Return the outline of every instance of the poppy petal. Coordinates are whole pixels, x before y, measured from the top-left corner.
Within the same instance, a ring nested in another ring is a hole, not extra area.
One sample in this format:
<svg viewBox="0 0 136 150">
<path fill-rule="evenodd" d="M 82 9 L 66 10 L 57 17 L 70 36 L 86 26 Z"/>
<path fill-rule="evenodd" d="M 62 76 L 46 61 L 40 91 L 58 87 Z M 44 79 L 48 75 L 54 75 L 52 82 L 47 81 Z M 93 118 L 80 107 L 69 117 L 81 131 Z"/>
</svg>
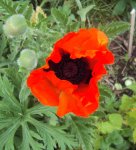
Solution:
<svg viewBox="0 0 136 150">
<path fill-rule="evenodd" d="M 81 116 L 86 117 L 87 115 L 82 106 L 80 102 L 79 98 L 72 94 L 68 94 L 67 92 L 62 91 L 59 98 L 60 101 L 59 102 L 57 113 L 58 116 L 61 117 L 70 112 L 71 112 L 79 116 Z"/>
<path fill-rule="evenodd" d="M 62 49 L 67 52 L 71 54 L 71 58 L 78 58 L 87 56 L 88 53 L 92 58 L 92 54 L 96 53 L 99 49 L 100 47 L 105 46 L 107 45 L 108 41 L 108 39 L 106 35 L 102 32 L 95 28 L 92 28 L 92 29 L 85 30 L 87 29 L 82 29 L 77 33 L 72 35 L 72 38 L 67 38 L 67 34 L 66 37 L 65 39 L 65 37 L 57 42 L 56 43 L 54 49 L 54 50 L 58 49 Z M 66 39 L 68 40 L 65 40 Z"/>
<path fill-rule="evenodd" d="M 59 99 L 58 100 L 59 92 L 60 92 L 59 89 L 58 89 L 46 78 L 44 73 L 42 69 L 39 69 L 32 71 L 29 77 L 28 76 L 27 84 L 28 86 L 31 90 L 34 96 L 37 97 L 40 102 L 45 105 L 55 106 L 58 105 Z"/>
</svg>

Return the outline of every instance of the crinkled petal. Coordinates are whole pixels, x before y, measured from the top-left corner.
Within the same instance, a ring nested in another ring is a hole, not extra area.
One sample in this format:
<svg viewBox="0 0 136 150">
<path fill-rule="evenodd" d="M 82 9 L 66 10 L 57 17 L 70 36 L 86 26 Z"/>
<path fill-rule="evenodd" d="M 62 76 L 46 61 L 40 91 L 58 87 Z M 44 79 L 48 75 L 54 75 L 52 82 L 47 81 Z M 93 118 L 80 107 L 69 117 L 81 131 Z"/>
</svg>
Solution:
<svg viewBox="0 0 136 150">
<path fill-rule="evenodd" d="M 33 94 L 42 104 L 47 105 L 54 106 L 58 105 L 59 101 L 59 95 L 61 91 L 62 90 L 66 90 L 71 93 L 73 90 L 77 88 L 77 86 L 65 80 L 61 80 L 55 76 L 54 72 L 52 71 L 47 72 L 43 71 L 43 68 L 42 68 L 32 71 L 30 75 L 27 80 L 27 84 L 28 86 L 31 90 Z"/>
<path fill-rule="evenodd" d="M 27 84 L 33 94 L 42 104 L 47 105 L 53 106 L 57 106 L 59 102 L 59 97 L 58 99 L 60 92 L 60 90 L 51 83 L 50 80 L 47 79 L 43 70 L 42 69 L 39 69 L 32 71 L 30 75 L 27 80 Z"/>
<path fill-rule="evenodd" d="M 67 52 L 70 53 L 71 57 L 71 58 L 75 58 L 86 57 L 87 55 L 91 57 L 96 55 L 95 54 L 101 47 L 106 46 L 107 46 L 108 40 L 107 36 L 102 32 L 95 28 L 90 28 L 92 29 L 82 29 L 78 32 L 74 34 L 72 32 L 70 35 L 67 35 L 63 38 L 57 42 L 56 43 L 54 49 L 54 50 L 61 49 L 62 49 Z M 72 37 L 71 35 L 72 34 Z M 69 37 L 71 38 L 68 38 Z"/>
<path fill-rule="evenodd" d="M 64 92 L 61 92 L 59 99 L 59 104 L 58 108 L 57 115 L 61 117 L 70 112 L 74 113 L 75 114 L 78 116 L 87 117 L 95 111 L 98 107 L 99 101 L 98 102 L 99 97 L 99 93 L 96 81 L 94 80 L 91 81 L 90 86 L 82 85 L 76 90 L 72 93 L 71 94 L 63 91 Z"/>
<path fill-rule="evenodd" d="M 79 116 L 81 116 L 86 117 L 87 115 L 81 104 L 80 100 L 81 98 L 80 99 L 74 95 L 66 92 L 62 91 L 59 98 L 59 102 L 57 114 L 59 117 L 65 116 L 64 115 L 71 112 Z"/>
</svg>

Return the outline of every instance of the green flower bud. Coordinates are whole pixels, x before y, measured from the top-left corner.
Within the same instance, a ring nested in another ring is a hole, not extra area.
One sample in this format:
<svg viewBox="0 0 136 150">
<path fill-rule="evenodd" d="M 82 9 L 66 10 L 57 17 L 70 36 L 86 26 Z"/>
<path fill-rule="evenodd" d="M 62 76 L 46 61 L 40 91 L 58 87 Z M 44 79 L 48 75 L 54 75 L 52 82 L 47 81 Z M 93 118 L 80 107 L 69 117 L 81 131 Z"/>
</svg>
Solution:
<svg viewBox="0 0 136 150">
<path fill-rule="evenodd" d="M 125 81 L 125 85 L 128 86 L 129 86 L 134 82 L 132 80 L 128 79 Z"/>
<path fill-rule="evenodd" d="M 28 70 L 32 70 L 33 69 L 37 66 L 37 62 L 38 62 L 36 54 L 33 50 L 25 49 L 21 51 L 20 56 L 17 61 L 17 62 L 19 66 Z"/>
<path fill-rule="evenodd" d="M 8 37 L 12 38 L 23 34 L 25 33 L 27 29 L 27 25 L 26 20 L 24 16 L 20 14 L 15 14 L 17 15 L 14 15 L 8 18 L 3 27 L 4 32 L 7 36 Z"/>
<path fill-rule="evenodd" d="M 122 90 L 122 85 L 119 83 L 115 83 L 115 85 L 114 86 L 116 90 Z"/>
</svg>

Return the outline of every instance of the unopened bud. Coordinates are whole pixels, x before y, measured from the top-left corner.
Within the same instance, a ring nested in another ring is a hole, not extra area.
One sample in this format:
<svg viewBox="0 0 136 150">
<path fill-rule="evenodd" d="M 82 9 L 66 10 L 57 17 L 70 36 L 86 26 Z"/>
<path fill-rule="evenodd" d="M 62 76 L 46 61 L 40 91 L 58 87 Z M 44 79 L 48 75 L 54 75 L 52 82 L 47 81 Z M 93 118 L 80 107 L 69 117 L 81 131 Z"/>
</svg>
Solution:
<svg viewBox="0 0 136 150">
<path fill-rule="evenodd" d="M 115 83 L 115 85 L 114 86 L 116 90 L 122 90 L 122 85 L 119 83 Z"/>
<path fill-rule="evenodd" d="M 17 15 L 14 15 L 8 18 L 3 27 L 4 32 L 6 35 L 6 36 L 11 38 L 21 35 L 25 33 L 27 29 L 27 25 L 26 20 L 24 16 L 20 14 L 15 14 Z"/>
<path fill-rule="evenodd" d="M 125 82 L 126 87 L 127 86 L 130 86 L 131 85 L 133 81 L 129 79 L 128 78 Z"/>
<path fill-rule="evenodd" d="M 21 51 L 20 56 L 17 61 L 17 62 L 19 66 L 28 70 L 32 70 L 33 69 L 37 66 L 37 62 L 38 62 L 36 54 L 33 50 L 25 49 Z"/>
</svg>

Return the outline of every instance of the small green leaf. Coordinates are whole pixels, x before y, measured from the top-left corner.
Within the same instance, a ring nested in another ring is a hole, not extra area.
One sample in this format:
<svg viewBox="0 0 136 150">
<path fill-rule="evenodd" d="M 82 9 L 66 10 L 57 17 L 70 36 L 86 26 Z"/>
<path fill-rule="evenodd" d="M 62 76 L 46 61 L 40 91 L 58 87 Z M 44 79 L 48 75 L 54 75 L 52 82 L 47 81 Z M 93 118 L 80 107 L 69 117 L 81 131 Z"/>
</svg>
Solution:
<svg viewBox="0 0 136 150">
<path fill-rule="evenodd" d="M 60 24 L 66 25 L 68 21 L 68 18 L 63 11 L 56 8 L 52 8 L 51 11 L 51 13 L 57 23 L 62 23 Z"/>
<path fill-rule="evenodd" d="M 121 129 L 122 123 L 123 123 L 123 119 L 121 115 L 119 114 L 113 113 L 115 114 L 110 114 L 109 116 L 109 120 L 111 124 L 112 124 L 115 129 Z"/>
<path fill-rule="evenodd" d="M 114 143 L 112 144 L 119 146 L 117 145 L 123 144 L 123 139 L 121 135 L 120 135 L 118 131 L 114 131 L 108 135 L 106 139 L 106 142 L 110 144 L 111 144 Z"/>
<path fill-rule="evenodd" d="M 133 138 L 135 144 L 136 142 L 136 127 L 133 132 Z"/>
<path fill-rule="evenodd" d="M 111 133 L 114 129 L 113 125 L 109 122 L 102 122 L 98 125 L 98 129 L 104 134 Z"/>
<path fill-rule="evenodd" d="M 121 103 L 120 108 L 121 111 L 128 111 L 132 109 L 133 107 L 133 105 L 136 101 L 136 99 L 135 101 L 133 97 L 126 96 L 128 95 L 123 95 L 121 99 Z"/>
<path fill-rule="evenodd" d="M 85 8 L 80 9 L 77 13 L 79 13 L 77 14 L 81 17 L 81 21 L 85 22 L 87 13 L 95 7 L 95 5 L 90 5 Z"/>
<path fill-rule="evenodd" d="M 127 3 L 127 1 L 125 0 L 119 0 L 117 4 L 115 6 L 112 13 L 114 16 L 117 15 L 121 15 L 124 11 L 126 7 Z"/>
</svg>

